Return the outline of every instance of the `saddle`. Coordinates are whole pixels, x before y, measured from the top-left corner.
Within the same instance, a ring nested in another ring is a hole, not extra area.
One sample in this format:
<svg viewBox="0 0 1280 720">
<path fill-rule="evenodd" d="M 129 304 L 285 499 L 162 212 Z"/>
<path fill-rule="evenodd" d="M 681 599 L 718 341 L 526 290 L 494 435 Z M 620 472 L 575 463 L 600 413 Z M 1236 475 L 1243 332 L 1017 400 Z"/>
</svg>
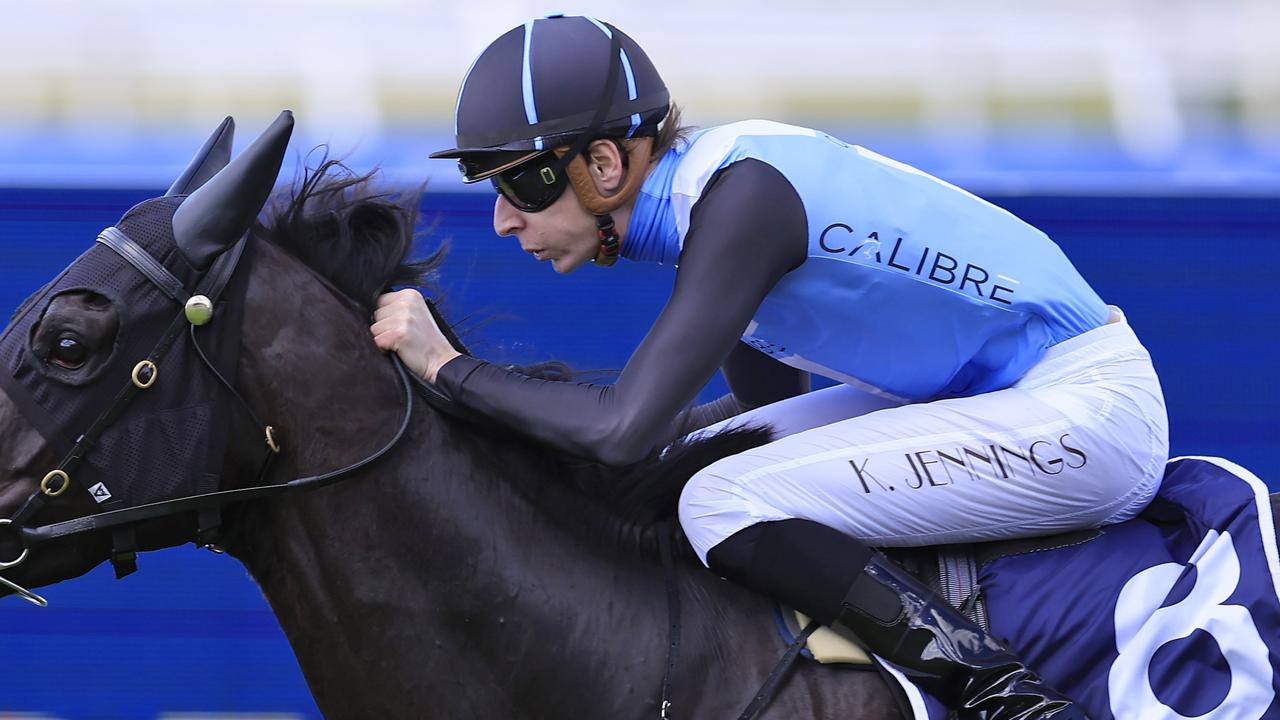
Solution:
<svg viewBox="0 0 1280 720">
<path fill-rule="evenodd" d="M 987 608 L 978 578 L 980 569 L 989 562 L 1000 558 L 1050 550 L 1088 542 L 1104 533 L 1099 529 L 1087 529 L 1048 536 L 981 543 L 944 545 L 915 548 L 881 548 L 883 552 L 919 578 L 940 596 L 985 630 L 990 630 Z M 834 628 L 823 626 L 811 634 L 804 648 L 804 655 L 823 664 L 873 665 L 871 659 L 852 632 L 842 627 Z M 790 645 L 810 622 L 810 618 L 796 610 L 778 604 L 775 620 L 785 642 Z"/>
</svg>

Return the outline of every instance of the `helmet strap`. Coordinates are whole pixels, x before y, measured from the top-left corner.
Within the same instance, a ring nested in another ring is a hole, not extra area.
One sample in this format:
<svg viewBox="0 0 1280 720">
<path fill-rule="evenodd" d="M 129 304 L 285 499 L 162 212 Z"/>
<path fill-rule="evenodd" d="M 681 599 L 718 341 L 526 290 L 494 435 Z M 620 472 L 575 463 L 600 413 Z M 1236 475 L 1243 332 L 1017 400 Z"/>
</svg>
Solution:
<svg viewBox="0 0 1280 720">
<path fill-rule="evenodd" d="M 624 162 L 625 176 L 622 184 L 617 191 L 608 196 L 602 196 L 591 176 L 585 155 L 581 154 L 569 161 L 565 169 L 572 187 L 584 209 L 596 216 L 597 230 L 601 245 L 595 261 L 599 265 L 609 266 L 615 263 L 620 249 L 621 239 L 610 214 L 624 205 L 635 197 L 644 181 L 652 150 L 653 138 L 645 137 L 620 141 L 619 147 L 625 152 Z"/>
<path fill-rule="evenodd" d="M 600 243 L 595 262 L 604 266 L 614 265 L 620 250 L 620 237 L 610 213 L 622 205 L 637 192 L 645 174 L 641 168 L 646 167 L 652 139 L 647 138 L 645 143 L 627 143 L 628 155 L 627 161 L 628 171 L 623 187 L 608 198 L 601 197 L 592 180 L 583 154 L 605 120 L 619 77 L 621 62 L 621 34 L 611 26 L 611 40 L 608 58 L 609 65 L 600 100 L 590 123 L 569 147 L 555 150 L 561 171 L 566 172 L 583 207 L 596 216 L 597 232 Z M 643 151 L 641 164 L 637 165 L 634 155 Z"/>
<path fill-rule="evenodd" d="M 557 155 L 560 159 L 561 169 L 565 168 L 586 149 L 587 145 L 593 140 L 606 118 L 619 77 L 621 45 L 619 32 L 613 27 L 611 34 L 611 40 L 609 54 L 609 66 L 601 97 L 591 121 L 585 129 L 568 148 L 564 153 L 557 151 Z"/>
<path fill-rule="evenodd" d="M 592 214 L 599 215 L 610 213 L 622 206 L 637 194 L 644 181 L 651 156 L 654 139 L 649 137 L 620 140 L 620 149 L 624 152 L 623 163 L 625 175 L 622 185 L 612 194 L 605 196 L 600 193 L 591 175 L 586 156 L 582 154 L 564 163 L 564 169 L 583 207 Z"/>
<path fill-rule="evenodd" d="M 606 267 L 615 264 L 620 250 L 620 238 L 616 230 L 615 224 L 611 214 L 596 215 L 597 234 L 599 239 L 599 247 L 593 263 Z"/>
</svg>

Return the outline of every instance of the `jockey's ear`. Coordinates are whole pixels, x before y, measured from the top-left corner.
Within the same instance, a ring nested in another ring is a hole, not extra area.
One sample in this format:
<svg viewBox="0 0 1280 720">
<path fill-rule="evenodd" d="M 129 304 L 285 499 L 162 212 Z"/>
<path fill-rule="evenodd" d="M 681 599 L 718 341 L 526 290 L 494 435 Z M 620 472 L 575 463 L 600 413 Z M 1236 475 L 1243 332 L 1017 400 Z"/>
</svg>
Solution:
<svg viewBox="0 0 1280 720">
<path fill-rule="evenodd" d="M 240 239 L 251 226 L 269 197 L 280 169 L 294 123 L 291 112 L 285 110 L 247 149 L 182 202 L 173 216 L 173 233 L 179 249 L 194 268 L 204 270 L 224 251 Z"/>
<path fill-rule="evenodd" d="M 191 194 L 225 167 L 230 161 L 235 126 L 233 118 L 228 116 L 221 123 L 196 154 L 184 171 L 165 193 L 165 197 Z"/>
<path fill-rule="evenodd" d="M 625 180 L 626 172 L 623 153 L 618 142 L 608 139 L 592 141 L 584 153 L 589 173 L 599 195 L 603 197 L 610 197 L 616 194 Z"/>
</svg>

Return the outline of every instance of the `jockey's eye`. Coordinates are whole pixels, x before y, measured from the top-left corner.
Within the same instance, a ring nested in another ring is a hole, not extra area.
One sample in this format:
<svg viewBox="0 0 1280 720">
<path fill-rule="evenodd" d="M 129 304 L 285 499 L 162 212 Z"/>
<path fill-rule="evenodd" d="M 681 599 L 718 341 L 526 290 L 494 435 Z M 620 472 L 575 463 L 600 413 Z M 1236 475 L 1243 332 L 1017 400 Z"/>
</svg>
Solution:
<svg viewBox="0 0 1280 720">
<path fill-rule="evenodd" d="M 88 358 L 88 350 L 83 343 L 71 336 L 61 336 L 50 351 L 49 361 L 63 368 L 74 370 L 83 366 Z"/>
</svg>

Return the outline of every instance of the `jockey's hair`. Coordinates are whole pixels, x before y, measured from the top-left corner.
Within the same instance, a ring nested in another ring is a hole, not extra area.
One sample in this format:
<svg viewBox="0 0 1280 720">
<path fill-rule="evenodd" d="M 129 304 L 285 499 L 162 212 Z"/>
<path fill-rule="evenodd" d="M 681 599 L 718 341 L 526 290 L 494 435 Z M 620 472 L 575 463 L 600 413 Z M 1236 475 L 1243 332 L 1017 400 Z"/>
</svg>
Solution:
<svg viewBox="0 0 1280 720">
<path fill-rule="evenodd" d="M 695 130 L 696 126 L 682 124 L 682 108 L 672 100 L 667 114 L 662 121 L 654 141 L 651 156 L 652 161 L 659 159 L 679 140 L 684 140 Z"/>
</svg>

